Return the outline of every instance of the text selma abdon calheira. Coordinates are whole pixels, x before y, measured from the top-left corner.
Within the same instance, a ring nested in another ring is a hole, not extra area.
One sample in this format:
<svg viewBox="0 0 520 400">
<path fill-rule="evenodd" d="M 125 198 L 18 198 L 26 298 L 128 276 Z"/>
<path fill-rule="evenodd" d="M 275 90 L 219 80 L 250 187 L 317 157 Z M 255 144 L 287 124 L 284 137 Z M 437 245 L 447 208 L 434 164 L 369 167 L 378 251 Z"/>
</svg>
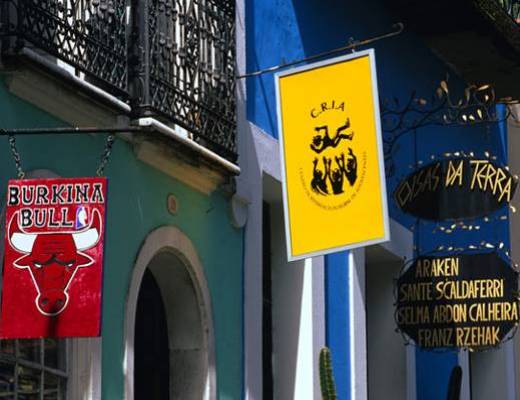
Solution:
<svg viewBox="0 0 520 400">
<path fill-rule="evenodd" d="M 446 258 L 419 259 L 415 269 L 415 278 L 418 282 L 402 282 L 398 288 L 398 307 L 396 313 L 397 324 L 401 327 L 417 328 L 417 344 L 422 347 L 486 347 L 498 345 L 501 339 L 500 323 L 505 322 L 515 323 L 518 319 L 518 301 L 510 294 L 504 292 L 504 278 L 480 279 L 459 279 L 460 261 L 458 257 L 444 257 Z"/>
</svg>

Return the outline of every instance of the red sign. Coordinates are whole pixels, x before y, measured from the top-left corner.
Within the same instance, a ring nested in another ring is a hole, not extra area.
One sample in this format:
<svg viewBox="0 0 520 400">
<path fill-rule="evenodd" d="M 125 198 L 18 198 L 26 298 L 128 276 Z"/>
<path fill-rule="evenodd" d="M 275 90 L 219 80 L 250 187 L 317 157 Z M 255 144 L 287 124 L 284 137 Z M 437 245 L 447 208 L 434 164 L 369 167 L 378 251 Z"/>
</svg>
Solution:
<svg viewBox="0 0 520 400">
<path fill-rule="evenodd" d="M 74 337 L 83 336 L 99 336 L 101 325 L 101 300 L 107 178 L 50 179 L 10 180 L 8 184 L 6 216 L 6 227 L 0 329 L 0 338 Z"/>
</svg>

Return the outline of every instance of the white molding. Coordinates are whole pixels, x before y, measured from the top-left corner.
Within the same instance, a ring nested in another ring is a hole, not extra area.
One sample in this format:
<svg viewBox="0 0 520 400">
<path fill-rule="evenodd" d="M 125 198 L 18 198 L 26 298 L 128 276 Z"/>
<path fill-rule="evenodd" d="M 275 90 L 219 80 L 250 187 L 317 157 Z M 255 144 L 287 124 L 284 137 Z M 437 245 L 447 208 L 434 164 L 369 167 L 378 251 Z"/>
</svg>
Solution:
<svg viewBox="0 0 520 400">
<path fill-rule="evenodd" d="M 416 373 L 416 350 L 415 346 L 410 345 L 406 347 L 406 359 L 407 379 L 406 383 L 407 389 L 407 400 L 417 400 Z"/>
<path fill-rule="evenodd" d="M 292 399 L 305 399 L 310 393 L 314 393 L 314 377 L 318 373 L 314 359 L 313 325 L 315 324 L 313 310 L 313 281 L 312 283 L 313 259 L 310 258 L 303 261 L 298 267 L 302 269 L 302 281 L 300 309 L 294 309 L 295 314 L 299 312 L 298 328 L 294 331 L 298 336 L 295 359 L 295 373 Z M 273 376 L 275 387 L 286 382 L 281 382 L 274 369 Z M 285 362 L 286 369 L 289 363 Z"/>
<path fill-rule="evenodd" d="M 348 279 L 349 315 L 349 341 L 351 373 L 350 380 L 350 392 L 352 400 L 365 400 L 368 398 L 367 365 L 367 348 L 366 325 L 365 261 L 365 248 L 359 248 L 349 252 L 348 261 L 349 274 Z"/>
<path fill-rule="evenodd" d="M 246 79 L 241 79 L 236 81 L 237 109 L 237 144 L 241 174 L 236 179 L 238 195 L 249 201 L 247 222 L 245 229 L 243 283 L 244 287 L 243 322 L 243 390 L 242 397 L 246 400 L 262 400 L 263 396 L 262 343 L 262 321 L 259 317 L 262 312 L 262 244 L 262 169 L 259 163 L 255 140 L 252 131 L 252 125 L 247 119 L 246 104 L 247 100 Z M 237 0 L 236 5 L 236 43 L 237 75 L 243 74 L 246 70 L 246 21 L 245 0 Z"/>
<path fill-rule="evenodd" d="M 313 317 L 313 364 L 315 372 L 313 377 L 314 395 L 314 399 L 321 399 L 321 391 L 319 371 L 319 354 L 321 349 L 326 346 L 326 326 L 325 303 L 325 257 L 321 256 L 312 259 L 312 285 Z"/>
<path fill-rule="evenodd" d="M 53 77 L 46 74 L 44 70 L 37 70 L 29 65 L 21 68 L 15 72 L 10 72 L 6 80 L 7 87 L 11 93 L 53 115 L 73 126 L 115 126 L 120 125 L 122 112 L 111 108 L 93 100 L 78 92 L 73 91 L 71 87 Z"/>
<path fill-rule="evenodd" d="M 127 104 L 104 90 L 76 76 L 64 67 L 54 63 L 47 58 L 30 49 L 30 48 L 25 47 L 21 50 L 21 54 L 31 61 L 36 63 L 50 71 L 56 75 L 62 80 L 67 81 L 79 87 L 86 92 L 98 97 L 102 99 L 113 107 L 118 109 L 122 112 L 127 113 L 131 112 L 131 107 Z"/>
<path fill-rule="evenodd" d="M 69 359 L 69 383 L 67 386 L 68 398 L 79 400 L 101 400 L 101 365 L 102 361 L 101 356 L 101 337 L 97 338 L 75 338 L 69 339 L 69 344 L 68 348 L 70 352 Z"/>
<path fill-rule="evenodd" d="M 188 237 L 178 228 L 171 226 L 163 226 L 151 232 L 146 238 L 139 252 L 134 268 L 126 302 L 124 354 L 123 364 L 125 384 L 124 400 L 134 400 L 134 340 L 135 316 L 140 285 L 145 271 L 153 258 L 160 252 L 166 250 L 173 252 L 185 265 L 191 277 L 200 298 L 202 305 L 200 309 L 202 322 L 204 328 L 208 370 L 206 376 L 206 382 L 204 392 L 204 400 L 216 400 L 216 373 L 215 354 L 214 331 L 210 295 L 203 268 L 194 246 Z"/>
<path fill-rule="evenodd" d="M 323 257 L 291 263 L 287 262 L 286 257 L 285 242 L 282 238 L 283 232 L 282 206 L 280 201 L 270 204 L 271 233 L 270 242 L 272 294 L 272 352 L 271 356 L 273 380 L 273 399 L 305 399 L 315 393 L 315 398 L 319 398 L 318 362 L 319 350 L 325 345 L 323 302 L 323 290 L 324 280 L 316 281 L 316 277 L 323 277 Z"/>
<path fill-rule="evenodd" d="M 259 127 L 250 122 L 251 131 L 255 142 L 255 149 L 257 150 L 258 160 L 263 172 L 264 173 L 269 175 L 279 182 L 281 182 L 281 170 L 279 146 L 278 140 L 269 135 Z"/>
<path fill-rule="evenodd" d="M 186 146 L 197 153 L 214 162 L 227 170 L 231 173 L 236 175 L 240 174 L 240 168 L 236 165 L 203 146 L 200 145 L 196 142 L 180 133 L 176 130 L 153 118 L 143 118 L 133 121 L 132 123 L 140 127 L 150 127 Z"/>
<path fill-rule="evenodd" d="M 209 195 L 218 188 L 218 186 L 224 182 L 224 176 L 216 171 L 204 166 L 194 166 L 183 161 L 175 155 L 173 149 L 148 141 L 141 141 L 134 144 L 134 152 L 137 159 L 174 178 L 203 194 Z"/>
<path fill-rule="evenodd" d="M 511 340 L 504 344 L 504 349 L 506 353 L 505 358 L 506 367 L 505 368 L 506 373 L 507 393 L 507 400 L 513 400 L 517 399 L 517 380 L 520 379 L 517 374 L 515 344 L 513 340 Z"/>
<path fill-rule="evenodd" d="M 458 355 L 458 363 L 462 370 L 462 378 L 461 387 L 460 400 L 471 400 L 471 387 L 470 370 L 469 351 L 459 350 Z"/>
</svg>

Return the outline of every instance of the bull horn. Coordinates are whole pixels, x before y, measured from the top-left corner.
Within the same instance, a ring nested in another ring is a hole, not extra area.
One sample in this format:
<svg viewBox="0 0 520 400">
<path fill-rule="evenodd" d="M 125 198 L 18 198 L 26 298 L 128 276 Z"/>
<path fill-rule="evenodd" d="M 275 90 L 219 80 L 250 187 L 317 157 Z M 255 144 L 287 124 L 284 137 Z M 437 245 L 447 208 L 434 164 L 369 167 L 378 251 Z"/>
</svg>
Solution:
<svg viewBox="0 0 520 400">
<path fill-rule="evenodd" d="M 32 234 L 24 233 L 20 228 L 18 224 L 18 211 L 12 217 L 9 224 L 8 233 L 9 241 L 12 247 L 16 249 L 18 252 L 27 254 L 31 253 L 34 243 L 37 237 L 37 234 Z"/>
<path fill-rule="evenodd" d="M 92 228 L 83 232 L 77 233 L 72 234 L 77 250 L 86 250 L 93 247 L 97 242 L 99 238 L 99 234 L 97 228 Z"/>
<path fill-rule="evenodd" d="M 100 238 L 101 218 L 98 211 L 94 210 L 91 223 L 90 228 L 82 232 L 74 233 L 72 235 L 74 241 L 76 246 L 77 250 L 81 251 L 89 249 L 95 246 Z"/>
<path fill-rule="evenodd" d="M 17 232 L 12 234 L 10 241 L 11 245 L 19 252 L 28 254 L 31 253 L 34 243 L 36 239 L 37 235 L 33 234 L 29 234 L 21 233 Z"/>
</svg>

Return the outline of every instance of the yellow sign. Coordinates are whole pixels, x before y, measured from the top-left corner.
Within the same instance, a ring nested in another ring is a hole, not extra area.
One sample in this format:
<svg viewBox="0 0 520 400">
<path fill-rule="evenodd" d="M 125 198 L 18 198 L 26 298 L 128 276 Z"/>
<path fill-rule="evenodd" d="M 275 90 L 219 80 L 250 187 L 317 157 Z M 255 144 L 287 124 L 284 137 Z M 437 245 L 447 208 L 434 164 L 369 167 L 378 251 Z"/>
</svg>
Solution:
<svg viewBox="0 0 520 400">
<path fill-rule="evenodd" d="M 283 174 L 284 205 L 288 255 L 289 261 L 377 243 L 389 240 L 389 235 L 386 193 L 378 101 L 377 83 L 373 49 L 280 73 L 276 75 L 278 110 L 278 118 Z"/>
</svg>

